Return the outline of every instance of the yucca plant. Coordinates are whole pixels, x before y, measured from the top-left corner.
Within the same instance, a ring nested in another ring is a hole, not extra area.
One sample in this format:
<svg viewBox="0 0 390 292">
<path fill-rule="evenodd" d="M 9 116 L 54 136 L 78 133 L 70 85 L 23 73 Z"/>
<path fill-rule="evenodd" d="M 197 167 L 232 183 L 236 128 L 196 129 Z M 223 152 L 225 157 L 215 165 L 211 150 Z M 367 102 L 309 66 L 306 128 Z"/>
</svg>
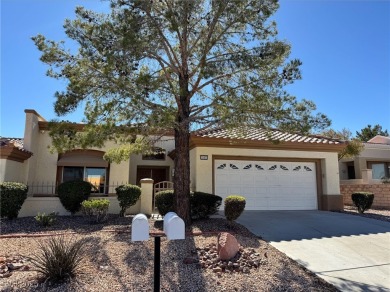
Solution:
<svg viewBox="0 0 390 292">
<path fill-rule="evenodd" d="M 52 212 L 48 214 L 44 213 L 38 213 L 37 216 L 34 217 L 35 219 L 41 226 L 46 227 L 53 225 L 56 221 L 56 217 L 57 213 L 56 212 Z"/>
<path fill-rule="evenodd" d="M 38 242 L 39 247 L 39 251 L 29 258 L 31 262 L 35 267 L 35 269 L 38 273 L 42 274 L 44 278 L 52 282 L 57 282 L 75 276 L 79 270 L 85 257 L 85 240 L 80 240 L 76 241 L 72 239 L 67 239 L 63 236 L 58 237 L 52 237 L 45 241 Z"/>
</svg>

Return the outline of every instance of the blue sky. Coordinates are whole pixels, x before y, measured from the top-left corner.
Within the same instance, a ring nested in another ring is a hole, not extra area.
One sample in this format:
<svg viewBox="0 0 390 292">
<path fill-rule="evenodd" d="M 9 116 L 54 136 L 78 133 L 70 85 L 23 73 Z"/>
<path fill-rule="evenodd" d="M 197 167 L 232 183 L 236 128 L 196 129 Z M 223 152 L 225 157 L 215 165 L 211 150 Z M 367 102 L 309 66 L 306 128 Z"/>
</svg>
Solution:
<svg viewBox="0 0 390 292">
<path fill-rule="evenodd" d="M 301 59 L 303 79 L 288 87 L 289 91 L 299 98 L 311 99 L 316 103 L 318 110 L 328 115 L 332 121 L 332 128 L 339 129 L 346 127 L 354 133 L 369 124 L 380 124 L 385 129 L 390 130 L 390 1 L 362 0 L 337 1 L 333 0 L 280 0 L 281 7 L 273 18 L 278 24 L 279 38 L 287 40 L 292 44 L 292 57 Z M 53 108 L 54 91 L 64 89 L 64 82 L 51 79 L 45 75 L 47 67 L 39 60 L 40 55 L 30 38 L 40 33 L 53 40 L 65 39 L 62 26 L 65 18 L 74 18 L 74 6 L 81 5 L 101 12 L 108 4 L 93 0 L 1 0 L 1 136 L 12 137 L 23 137 L 25 117 L 24 109 L 34 109 L 48 120 L 56 118 Z M 64 118 L 78 123 L 82 118 L 82 109 Z"/>
</svg>

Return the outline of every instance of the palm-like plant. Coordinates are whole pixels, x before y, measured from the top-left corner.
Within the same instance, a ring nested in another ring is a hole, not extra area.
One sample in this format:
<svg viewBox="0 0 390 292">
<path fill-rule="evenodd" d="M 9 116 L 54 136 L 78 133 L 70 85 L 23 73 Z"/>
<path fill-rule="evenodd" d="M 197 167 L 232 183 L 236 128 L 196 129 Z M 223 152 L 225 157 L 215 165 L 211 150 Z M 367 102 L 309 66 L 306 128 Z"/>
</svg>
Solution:
<svg viewBox="0 0 390 292">
<path fill-rule="evenodd" d="M 31 257 L 29 257 L 31 262 L 35 267 L 37 272 L 41 273 L 46 279 L 52 282 L 60 281 L 70 277 L 74 277 L 77 273 L 83 261 L 85 254 L 85 240 L 80 240 L 76 241 L 71 239 L 67 239 L 63 236 L 58 237 L 53 237 L 45 241 L 38 242 L 39 247 L 39 251 Z"/>
</svg>

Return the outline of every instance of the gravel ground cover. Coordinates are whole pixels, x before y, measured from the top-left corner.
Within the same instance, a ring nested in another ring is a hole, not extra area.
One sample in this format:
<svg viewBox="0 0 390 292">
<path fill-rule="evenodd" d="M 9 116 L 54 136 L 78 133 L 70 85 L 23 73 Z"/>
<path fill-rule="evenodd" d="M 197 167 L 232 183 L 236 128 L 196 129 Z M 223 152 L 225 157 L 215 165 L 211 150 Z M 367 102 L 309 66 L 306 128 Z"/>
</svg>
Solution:
<svg viewBox="0 0 390 292">
<path fill-rule="evenodd" d="M 33 218 L 21 218 L 11 221 L 5 219 L 1 221 L 1 234 L 17 236 L 9 238 L 0 238 L 0 256 L 21 261 L 29 268 L 15 270 L 10 277 L 0 279 L 0 291 L 153 291 L 154 238 L 144 242 L 131 243 L 130 238 L 132 216 L 124 217 L 111 216 L 105 224 L 90 225 L 82 216 L 66 217 L 60 216 L 54 226 L 47 228 L 40 227 Z M 213 219 L 196 221 L 186 232 L 202 235 L 186 236 L 185 240 L 168 241 L 164 236 L 161 240 L 161 291 L 338 291 L 334 287 L 290 259 L 285 255 L 251 233 L 245 228 L 238 224 L 229 225 L 225 219 L 215 218 Z M 87 255 L 80 274 L 75 278 L 57 285 L 50 285 L 39 280 L 39 276 L 27 259 L 22 256 L 30 256 L 37 251 L 38 242 L 47 240 L 49 236 L 37 237 L 18 237 L 23 232 L 31 235 L 65 233 L 65 237 L 71 237 L 75 240 L 82 239 L 86 240 Z M 217 235 L 218 231 L 227 231 L 235 235 L 242 247 L 243 254 L 254 254 L 258 260 L 258 267 L 252 267 L 242 272 L 237 269 L 221 271 L 213 265 L 202 265 L 198 260 L 217 243 Z M 150 228 L 155 231 L 161 230 L 163 222 L 150 219 Z"/>
</svg>

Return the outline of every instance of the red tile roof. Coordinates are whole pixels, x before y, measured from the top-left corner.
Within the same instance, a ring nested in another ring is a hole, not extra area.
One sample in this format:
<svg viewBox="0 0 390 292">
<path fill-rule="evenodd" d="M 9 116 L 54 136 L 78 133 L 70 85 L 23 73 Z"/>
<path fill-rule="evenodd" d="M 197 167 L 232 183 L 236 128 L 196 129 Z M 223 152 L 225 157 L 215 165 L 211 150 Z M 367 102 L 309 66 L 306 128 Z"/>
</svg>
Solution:
<svg viewBox="0 0 390 292">
<path fill-rule="evenodd" d="M 27 152 L 31 152 L 24 148 L 24 140 L 21 138 L 14 138 L 0 137 L 0 147 L 3 147 L 12 146 L 18 149 Z"/>
<path fill-rule="evenodd" d="M 255 141 L 269 141 L 292 142 L 301 143 L 324 144 L 330 144 L 337 145 L 344 144 L 344 141 L 313 135 L 302 135 L 295 133 L 289 133 L 274 129 L 269 130 L 254 128 L 237 128 L 231 129 L 215 128 L 209 129 L 203 130 L 199 130 L 194 133 L 194 135 L 200 137 L 230 139 L 239 139 Z"/>
</svg>

